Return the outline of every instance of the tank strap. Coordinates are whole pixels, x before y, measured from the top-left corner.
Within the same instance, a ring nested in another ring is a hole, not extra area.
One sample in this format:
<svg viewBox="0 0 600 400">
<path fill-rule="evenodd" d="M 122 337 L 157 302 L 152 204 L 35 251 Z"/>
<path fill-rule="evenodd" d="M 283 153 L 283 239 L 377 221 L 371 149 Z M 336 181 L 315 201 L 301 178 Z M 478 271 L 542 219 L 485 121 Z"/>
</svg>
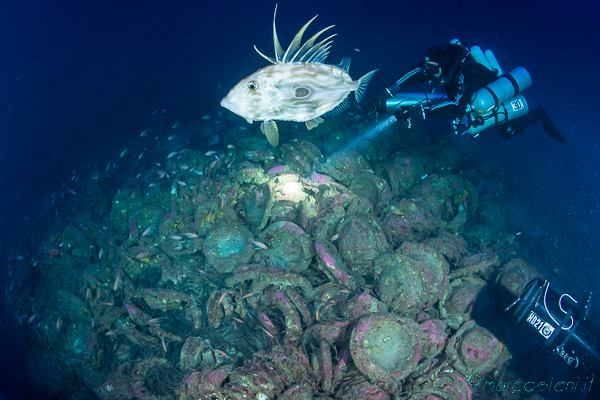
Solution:
<svg viewBox="0 0 600 400">
<path fill-rule="evenodd" d="M 502 76 L 504 77 L 509 80 L 509 81 L 512 85 L 513 86 L 515 95 L 519 93 L 520 91 L 519 85 L 518 84 L 514 77 L 510 74 L 506 74 Z"/>
</svg>

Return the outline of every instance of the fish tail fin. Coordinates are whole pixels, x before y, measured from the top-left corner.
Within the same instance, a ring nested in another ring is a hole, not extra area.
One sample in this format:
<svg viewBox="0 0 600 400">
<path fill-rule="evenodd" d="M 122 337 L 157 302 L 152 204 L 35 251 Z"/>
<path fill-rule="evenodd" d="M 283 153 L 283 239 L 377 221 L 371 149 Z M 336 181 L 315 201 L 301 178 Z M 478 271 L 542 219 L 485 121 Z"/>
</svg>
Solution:
<svg viewBox="0 0 600 400">
<path fill-rule="evenodd" d="M 374 74 L 379 70 L 377 68 L 361 77 L 358 81 L 358 86 L 355 92 L 355 95 L 356 101 L 360 103 L 364 96 L 365 95 L 368 84 L 372 78 Z"/>
</svg>

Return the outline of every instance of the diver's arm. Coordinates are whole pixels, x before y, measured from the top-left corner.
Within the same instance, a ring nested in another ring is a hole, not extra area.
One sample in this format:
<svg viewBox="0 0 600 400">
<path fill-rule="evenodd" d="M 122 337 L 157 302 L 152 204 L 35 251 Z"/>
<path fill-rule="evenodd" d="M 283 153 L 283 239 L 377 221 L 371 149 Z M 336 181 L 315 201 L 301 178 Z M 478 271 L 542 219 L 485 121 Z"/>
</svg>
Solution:
<svg viewBox="0 0 600 400">
<path fill-rule="evenodd" d="M 405 89 L 416 85 L 422 83 L 429 81 L 428 72 L 424 63 L 422 62 L 412 67 L 408 72 L 407 72 L 396 80 L 394 84 L 385 90 L 391 95 L 389 96 L 393 96 L 397 93 Z"/>
</svg>

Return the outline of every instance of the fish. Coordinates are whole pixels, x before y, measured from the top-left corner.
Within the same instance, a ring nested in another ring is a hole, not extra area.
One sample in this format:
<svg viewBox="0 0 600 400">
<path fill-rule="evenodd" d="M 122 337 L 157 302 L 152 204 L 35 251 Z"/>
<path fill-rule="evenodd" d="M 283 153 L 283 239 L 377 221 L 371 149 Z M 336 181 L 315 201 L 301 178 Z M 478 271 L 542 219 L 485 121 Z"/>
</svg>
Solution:
<svg viewBox="0 0 600 400">
<path fill-rule="evenodd" d="M 261 249 L 268 249 L 268 248 L 264 243 L 257 241 L 252 241 L 252 243 L 256 246 Z"/>
<path fill-rule="evenodd" d="M 227 291 L 224 291 L 218 301 L 218 305 L 220 305 L 223 301 L 229 292 L 229 290 L 225 290 Z"/>
<path fill-rule="evenodd" d="M 349 76 L 350 57 L 343 58 L 339 65 L 330 65 L 323 63 L 328 55 L 335 34 L 315 43 L 320 36 L 335 25 L 324 28 L 302 44 L 302 36 L 316 16 L 306 23 L 298 32 L 285 52 L 279 42 L 276 30 L 276 5 L 273 20 L 273 37 L 275 57 L 271 58 L 261 53 L 255 45 L 257 53 L 272 64 L 259 70 L 237 83 L 220 102 L 221 106 L 242 117 L 249 123 L 261 121 L 260 129 L 272 146 L 279 146 L 279 133 L 276 121 L 287 121 L 304 122 L 309 131 L 323 122 L 322 116 L 333 116 L 345 111 L 350 105 L 349 94 L 354 91 L 357 103 L 361 101 L 371 80 L 377 69 L 366 74 L 356 81 Z"/>
<path fill-rule="evenodd" d="M 262 327 L 260 327 L 269 337 L 274 338 L 274 335 L 271 333 L 266 329 Z"/>
<path fill-rule="evenodd" d="M 216 352 L 220 354 L 225 357 L 229 357 L 229 355 L 223 351 L 218 349 L 215 349 L 215 353 Z"/>
</svg>

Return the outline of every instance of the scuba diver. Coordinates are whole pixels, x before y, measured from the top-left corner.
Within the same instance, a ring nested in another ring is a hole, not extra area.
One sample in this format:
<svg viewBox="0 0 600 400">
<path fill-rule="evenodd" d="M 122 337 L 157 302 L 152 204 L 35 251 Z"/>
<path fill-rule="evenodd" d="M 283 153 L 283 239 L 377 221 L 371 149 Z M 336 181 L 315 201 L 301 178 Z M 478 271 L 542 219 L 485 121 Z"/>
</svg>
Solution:
<svg viewBox="0 0 600 400">
<path fill-rule="evenodd" d="M 503 137 L 510 138 L 522 132 L 530 125 L 539 121 L 548 135 L 557 142 L 566 143 L 564 137 L 554 125 L 542 107 L 529 111 L 528 105 L 525 99 L 520 93 L 531 85 L 531 77 L 525 68 L 519 67 L 509 73 L 503 73 L 493 53 L 489 50 L 484 51 L 477 45 L 466 46 L 456 39 L 445 45 L 432 47 L 428 52 L 424 61 L 414 66 L 386 90 L 392 98 L 379 103 L 376 110 L 393 114 L 399 119 L 409 120 L 416 113 L 425 120 L 426 115 L 443 118 L 451 118 L 454 131 L 458 134 L 472 134 L 476 136 L 485 129 L 494 126 Z M 407 88 L 428 82 L 435 86 L 429 93 L 401 93 Z M 435 93 L 435 89 L 441 85 L 445 88 L 445 93 Z"/>
</svg>

